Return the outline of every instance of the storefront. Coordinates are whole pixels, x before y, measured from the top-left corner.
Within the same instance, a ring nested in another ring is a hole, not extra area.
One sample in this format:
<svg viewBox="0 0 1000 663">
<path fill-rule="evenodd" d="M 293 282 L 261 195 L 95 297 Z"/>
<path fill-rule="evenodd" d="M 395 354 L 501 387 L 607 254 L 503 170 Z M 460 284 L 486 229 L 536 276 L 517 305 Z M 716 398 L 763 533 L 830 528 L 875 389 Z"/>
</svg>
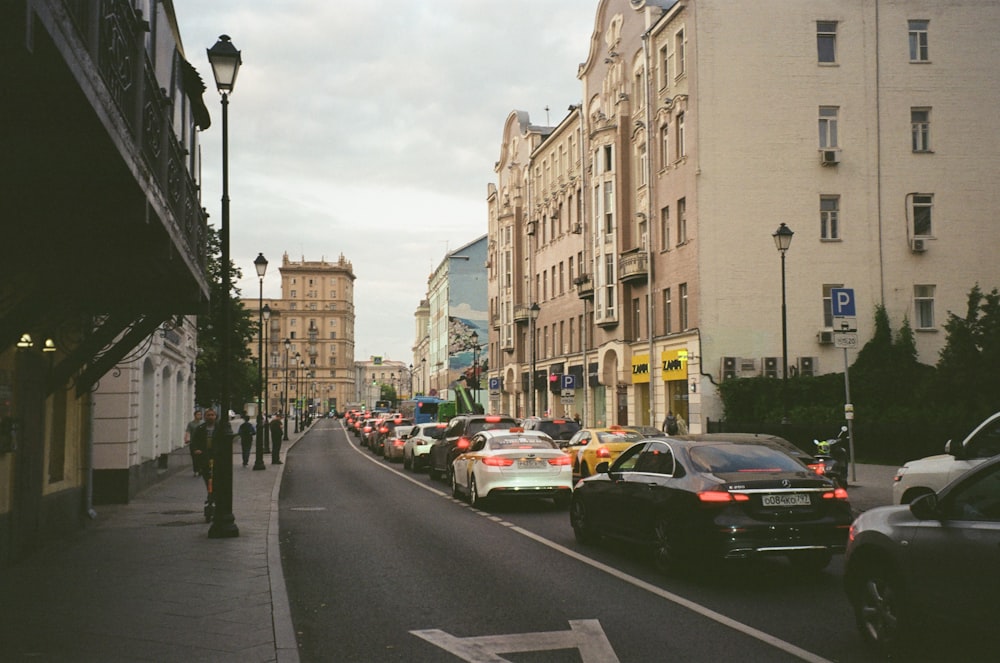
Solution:
<svg viewBox="0 0 1000 663">
<path fill-rule="evenodd" d="M 683 421 L 682 432 L 686 431 L 686 423 L 689 419 L 688 394 L 688 352 L 685 348 L 675 350 L 664 350 L 661 354 L 662 377 L 665 389 L 667 409 L 677 417 L 679 423 Z"/>
</svg>

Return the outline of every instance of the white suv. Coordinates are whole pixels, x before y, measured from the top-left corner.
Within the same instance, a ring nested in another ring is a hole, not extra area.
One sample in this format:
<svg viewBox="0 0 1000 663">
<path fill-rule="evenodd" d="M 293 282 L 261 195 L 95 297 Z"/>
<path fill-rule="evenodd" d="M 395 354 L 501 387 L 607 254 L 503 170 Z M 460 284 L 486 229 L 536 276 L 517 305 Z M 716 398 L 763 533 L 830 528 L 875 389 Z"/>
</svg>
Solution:
<svg viewBox="0 0 1000 663">
<path fill-rule="evenodd" d="M 921 495 L 938 492 L 954 479 L 993 456 L 1000 454 L 1000 412 L 990 416 L 975 429 L 958 445 L 949 440 L 945 446 L 945 454 L 932 456 L 908 462 L 898 469 L 893 484 L 893 503 L 898 504 L 908 504 Z"/>
</svg>

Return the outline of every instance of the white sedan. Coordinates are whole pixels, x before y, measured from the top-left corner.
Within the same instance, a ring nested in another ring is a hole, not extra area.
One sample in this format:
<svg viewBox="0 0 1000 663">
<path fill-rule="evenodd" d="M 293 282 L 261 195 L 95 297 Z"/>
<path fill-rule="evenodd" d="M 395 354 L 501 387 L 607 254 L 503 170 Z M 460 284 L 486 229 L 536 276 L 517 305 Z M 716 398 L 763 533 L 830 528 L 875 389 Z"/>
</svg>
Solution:
<svg viewBox="0 0 1000 663">
<path fill-rule="evenodd" d="M 525 431 L 520 428 L 481 431 L 473 436 L 468 449 L 453 461 L 452 492 L 455 497 L 467 496 L 472 505 L 478 505 L 487 498 L 510 497 L 541 497 L 552 498 L 558 507 L 568 505 L 572 492 L 572 458 L 560 449 L 557 443 L 541 431 Z"/>
</svg>

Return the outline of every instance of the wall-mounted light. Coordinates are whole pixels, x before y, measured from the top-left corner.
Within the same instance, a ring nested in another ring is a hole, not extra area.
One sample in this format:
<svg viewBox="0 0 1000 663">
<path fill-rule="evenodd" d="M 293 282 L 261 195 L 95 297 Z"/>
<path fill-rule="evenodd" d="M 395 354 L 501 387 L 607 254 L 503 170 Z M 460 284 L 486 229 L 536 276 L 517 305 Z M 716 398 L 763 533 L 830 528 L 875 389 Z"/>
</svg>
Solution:
<svg viewBox="0 0 1000 663">
<path fill-rule="evenodd" d="M 43 352 L 50 353 L 55 352 L 57 348 L 52 338 L 47 338 L 44 343 L 43 348 Z"/>
<path fill-rule="evenodd" d="M 693 393 L 697 393 L 697 378 L 692 378 L 690 382 L 690 392 Z"/>
<path fill-rule="evenodd" d="M 29 333 L 23 333 L 20 338 L 16 345 L 17 348 L 25 349 L 32 348 L 34 344 L 32 339 Z"/>
</svg>

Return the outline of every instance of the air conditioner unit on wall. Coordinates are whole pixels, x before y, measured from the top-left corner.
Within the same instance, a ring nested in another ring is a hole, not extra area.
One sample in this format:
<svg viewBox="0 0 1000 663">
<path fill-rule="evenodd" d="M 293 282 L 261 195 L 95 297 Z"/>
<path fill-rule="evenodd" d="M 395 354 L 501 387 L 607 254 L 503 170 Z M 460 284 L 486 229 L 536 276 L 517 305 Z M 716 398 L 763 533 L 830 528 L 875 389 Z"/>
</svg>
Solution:
<svg viewBox="0 0 1000 663">
<path fill-rule="evenodd" d="M 816 375 L 817 361 L 817 357 L 798 357 L 798 371 L 800 376 L 809 377 Z"/>
<path fill-rule="evenodd" d="M 910 240 L 910 247 L 911 251 L 915 253 L 924 252 L 926 249 L 926 240 L 922 238 L 914 238 Z"/>
<path fill-rule="evenodd" d="M 821 150 L 820 152 L 822 165 L 826 166 L 829 165 L 835 165 L 840 163 L 840 152 L 837 150 Z"/>
<path fill-rule="evenodd" d="M 831 344 L 834 342 L 832 330 L 820 330 L 817 334 L 818 343 L 826 345 Z"/>
<path fill-rule="evenodd" d="M 753 358 L 740 358 L 739 363 L 739 375 L 742 377 L 754 377 L 758 375 L 757 360 Z"/>
<path fill-rule="evenodd" d="M 739 377 L 739 368 L 740 358 L 736 357 L 726 356 L 721 359 L 721 378 L 723 381 Z"/>
<path fill-rule="evenodd" d="M 764 376 L 770 378 L 776 378 L 780 377 L 780 358 L 776 357 L 764 357 L 762 363 Z"/>
</svg>

